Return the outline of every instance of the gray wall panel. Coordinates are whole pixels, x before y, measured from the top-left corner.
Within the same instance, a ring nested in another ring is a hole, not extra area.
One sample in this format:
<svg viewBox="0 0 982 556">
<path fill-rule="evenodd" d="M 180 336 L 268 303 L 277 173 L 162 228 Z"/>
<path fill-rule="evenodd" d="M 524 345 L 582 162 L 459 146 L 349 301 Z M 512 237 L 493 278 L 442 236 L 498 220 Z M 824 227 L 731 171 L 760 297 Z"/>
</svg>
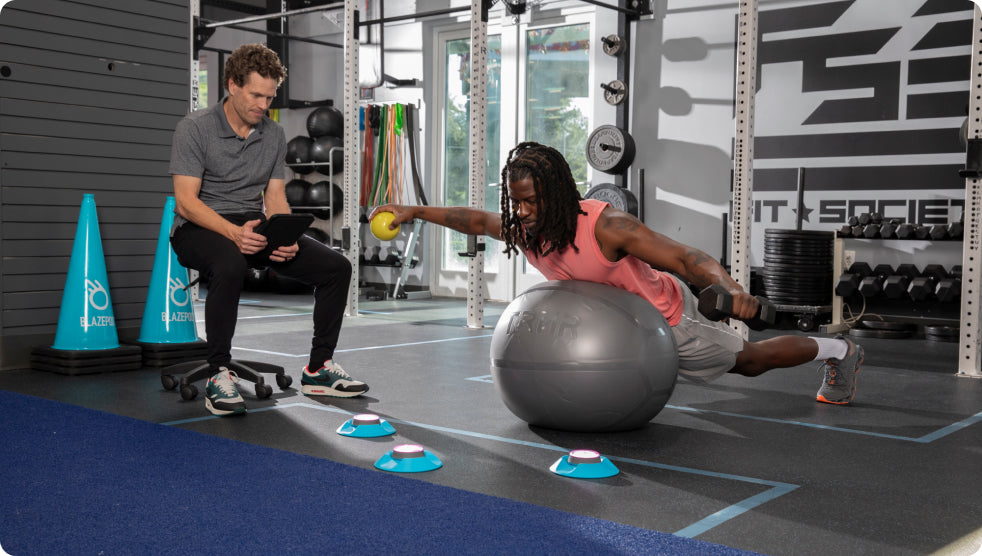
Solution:
<svg viewBox="0 0 982 556">
<path fill-rule="evenodd" d="M 55 15 L 41 13 L 40 8 L 44 8 L 49 12 L 48 6 L 56 6 L 55 10 L 71 8 L 72 3 L 55 0 L 37 0 L 33 2 L 18 2 L 4 8 L 4 24 L 20 28 L 45 30 L 54 35 L 62 36 L 90 38 L 104 41 L 107 45 L 107 52 L 111 47 L 130 46 L 152 47 L 162 50 L 173 52 L 187 51 L 186 41 L 179 35 L 168 36 L 154 31 L 159 27 L 167 28 L 166 32 L 186 34 L 186 27 L 179 22 L 161 20 L 149 26 L 138 28 L 117 27 L 110 24 L 116 21 L 116 17 L 96 23 L 59 17 Z M 121 19 L 127 19 L 131 16 L 123 12 L 116 12 Z"/>
<path fill-rule="evenodd" d="M 138 162 L 144 161 L 169 161 L 170 145 L 146 145 L 134 143 L 65 138 L 61 137 L 43 137 L 27 135 L 5 135 L 0 142 L 0 148 L 11 153 L 38 154 L 68 154 L 73 156 L 94 157 L 101 157 L 113 165 L 117 160 L 126 159 Z"/>
<path fill-rule="evenodd" d="M 130 191 L 105 191 L 101 189 L 87 192 L 93 193 L 98 207 L 103 208 L 112 206 L 125 207 L 159 207 L 154 220 L 159 221 L 162 215 L 166 195 L 173 194 L 170 177 L 151 180 L 145 179 L 135 180 L 125 178 L 124 186 L 134 190 Z M 30 187 L 10 187 L 0 191 L 0 204 L 7 205 L 43 204 L 48 206 L 54 198 L 62 196 L 70 200 L 76 211 L 81 200 L 81 194 L 78 190 L 49 188 L 42 185 L 35 179 L 24 177 L 16 180 L 11 179 L 10 183 L 30 184 Z M 146 182 L 161 182 L 165 187 L 158 192 L 145 187 Z M 18 176 L 35 175 L 19 173 Z"/>
<path fill-rule="evenodd" d="M 24 205 L 4 205 L 2 214 L 4 222 L 11 225 L 17 222 L 44 222 L 75 221 L 79 213 L 79 206 L 56 206 L 52 203 L 48 206 Z M 108 208 L 104 206 L 97 213 L 98 221 L 100 228 L 111 226 L 111 224 L 159 221 L 161 210 L 154 208 Z"/>
<path fill-rule="evenodd" d="M 48 137 L 58 137 L 74 139 L 85 139 L 96 138 L 106 141 L 129 143 L 143 143 L 169 146 L 174 130 L 155 130 L 142 128 L 70 122 L 32 117 L 5 116 L 1 115 L 5 119 L 4 126 L 5 133 L 18 134 L 36 134 Z"/>
<path fill-rule="evenodd" d="M 165 197 L 174 193 L 168 167 L 173 129 L 188 110 L 189 82 L 188 3 L 184 0 L 14 0 L 0 14 L 0 64 L 6 67 L 0 82 L 0 347 L 0 369 L 28 367 L 30 348 L 53 343 L 83 196 L 86 192 L 95 195 L 98 222 L 117 330 L 121 339 L 133 339 L 138 332 L 155 255 Z"/>
<path fill-rule="evenodd" d="M 186 22 L 179 19 L 166 19 L 120 10 L 114 7 L 105 7 L 67 2 L 57 2 L 49 0 L 42 0 L 28 3 L 24 2 L 14 4 L 14 11 L 23 11 L 29 14 L 41 15 L 50 17 L 49 21 L 56 22 L 60 19 L 73 31 L 65 34 L 59 26 L 51 27 L 52 32 L 74 36 L 101 36 L 86 34 L 91 31 L 84 25 L 88 23 L 95 24 L 95 29 L 109 27 L 122 29 L 131 40 L 126 44 L 145 44 L 152 43 L 161 45 L 172 44 L 177 50 L 182 47 L 179 36 L 183 31 L 182 27 Z M 169 35 L 168 40 L 148 39 L 140 31 L 152 30 L 156 33 Z"/>
<path fill-rule="evenodd" d="M 116 93 L 111 91 L 86 90 L 82 89 L 72 90 L 69 95 L 64 86 L 27 83 L 7 80 L 2 81 L 2 90 L 0 94 L 4 97 L 55 103 L 65 103 L 66 97 L 70 96 L 73 103 L 84 106 L 139 112 L 152 112 L 184 116 L 188 104 L 187 100 L 178 99 L 154 98 Z M 16 78 L 20 69 L 25 66 L 12 66 L 12 78 Z"/>
<path fill-rule="evenodd" d="M 101 205 L 106 195 L 100 196 L 100 191 L 110 195 L 109 202 L 120 191 L 130 192 L 136 190 L 143 192 L 156 192 L 173 194 L 172 180 L 170 176 L 165 174 L 155 175 L 100 175 L 96 177 L 83 176 L 71 180 L 67 179 L 64 172 L 33 169 L 11 169 L 3 169 L 2 176 L 5 185 L 9 184 L 33 188 L 45 188 L 61 189 L 75 185 L 75 204 L 81 203 L 82 192 L 95 194 L 97 205 Z M 163 208 L 163 197 L 160 197 L 159 206 Z M 5 199 L 10 192 L 3 190 Z M 84 182 L 84 187 L 75 181 Z"/>
<path fill-rule="evenodd" d="M 18 223 L 2 223 L 2 230 L 5 240 L 28 239 L 39 237 L 58 239 L 74 239 L 77 226 L 77 213 L 71 222 L 59 222 L 38 221 Z M 124 224 L 108 224 L 100 222 L 100 234 L 104 243 L 108 240 L 119 241 L 126 241 L 134 239 L 154 239 L 158 238 L 159 225 L 130 223 Z M 70 251 L 63 253 L 50 253 L 50 255 L 70 255 Z M 7 273 L 7 267 L 2 270 Z"/>
<path fill-rule="evenodd" d="M 25 169 L 36 168 L 49 168 L 68 173 L 97 173 L 124 174 L 134 176 L 167 174 L 168 162 L 163 160 L 155 161 L 128 160 L 118 159 L 102 159 L 68 154 L 62 155 L 9 152 L 3 152 L 2 163 L 5 168 Z M 73 179 L 72 176 L 66 176 L 66 180 Z M 0 149 L 4 148 L 0 143 Z"/>
<path fill-rule="evenodd" d="M 16 257 L 25 257 L 36 256 L 38 252 L 55 253 L 70 253 L 72 249 L 74 238 L 69 239 L 23 240 L 6 240 L 4 248 L 5 256 L 9 258 Z M 156 251 L 157 238 L 152 239 L 125 241 L 120 240 L 109 242 L 103 246 L 104 254 L 108 256 L 138 254 L 143 254 Z M 65 270 L 64 265 L 61 270 Z"/>
<path fill-rule="evenodd" d="M 30 117 L 42 120 L 50 120 L 62 123 L 87 123 L 124 127 L 132 127 L 140 130 L 173 132 L 174 113 L 163 114 L 156 112 L 144 112 L 124 111 L 117 108 L 104 108 L 75 105 L 61 105 L 26 99 L 5 98 L 0 105 L 0 117 Z M 171 144 L 169 139 L 164 144 Z"/>
<path fill-rule="evenodd" d="M 129 45 L 124 48 L 113 45 L 108 45 L 100 40 L 78 37 L 59 37 L 58 41 L 53 42 L 49 33 L 42 29 L 28 29 L 6 25 L 0 27 L 0 43 L 40 49 L 68 52 L 105 59 L 124 60 L 130 63 L 144 64 L 164 68 L 186 69 L 187 52 L 172 52 Z"/>
<path fill-rule="evenodd" d="M 187 22 L 188 16 L 187 0 L 161 0 L 142 2 L 132 6 L 128 3 L 117 0 L 74 0 L 75 4 L 113 9 L 119 12 L 130 13 L 135 13 L 164 20 L 170 20 Z"/>
<path fill-rule="evenodd" d="M 5 294 L 2 297 L 3 308 L 8 311 L 27 309 L 56 308 L 60 307 L 61 299 L 61 292 L 51 291 L 44 292 L 29 292 Z"/>
<path fill-rule="evenodd" d="M 115 93 L 167 99 L 180 99 L 187 95 L 187 87 L 175 82 L 167 82 L 186 76 L 188 72 L 177 69 L 147 67 L 67 53 L 47 51 L 8 45 L 4 49 L 6 62 L 11 69 L 11 77 L 20 82 L 59 86 L 67 88 L 97 91 L 111 91 Z"/>
</svg>

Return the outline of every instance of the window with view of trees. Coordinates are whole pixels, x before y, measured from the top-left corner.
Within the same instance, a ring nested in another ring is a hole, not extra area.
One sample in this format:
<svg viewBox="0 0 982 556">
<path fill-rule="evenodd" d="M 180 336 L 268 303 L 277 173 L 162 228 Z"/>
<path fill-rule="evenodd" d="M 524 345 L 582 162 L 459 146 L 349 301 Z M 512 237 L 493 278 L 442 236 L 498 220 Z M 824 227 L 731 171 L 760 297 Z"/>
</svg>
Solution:
<svg viewBox="0 0 982 556">
<path fill-rule="evenodd" d="M 585 192 L 587 176 L 586 146 L 589 108 L 589 24 L 576 24 L 526 31 L 526 113 L 525 140 L 549 145 L 563 154 L 571 167 L 573 177 L 581 186 L 581 193 Z"/>
</svg>

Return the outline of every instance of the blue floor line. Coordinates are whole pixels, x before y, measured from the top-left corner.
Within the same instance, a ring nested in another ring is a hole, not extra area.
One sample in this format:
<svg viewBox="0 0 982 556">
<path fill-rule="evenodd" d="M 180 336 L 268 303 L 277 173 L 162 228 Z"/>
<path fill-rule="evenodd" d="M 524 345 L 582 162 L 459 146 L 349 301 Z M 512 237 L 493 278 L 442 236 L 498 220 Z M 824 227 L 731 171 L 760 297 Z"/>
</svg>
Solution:
<svg viewBox="0 0 982 556">
<path fill-rule="evenodd" d="M 982 421 L 982 411 L 970 417 L 942 428 L 932 433 L 927 434 L 914 440 L 916 442 L 925 443 L 929 443 L 949 435 L 978 422 Z"/>
<path fill-rule="evenodd" d="M 713 410 L 699 409 L 681 406 L 668 405 L 664 407 L 682 411 L 697 413 L 713 414 L 783 424 L 847 433 L 897 440 L 920 443 L 929 443 L 944 437 L 978 422 L 982 421 L 982 412 L 932 432 L 920 437 L 913 437 L 896 435 L 809 423 L 727 412 Z"/>
<path fill-rule="evenodd" d="M 742 514 L 792 491 L 798 488 L 798 485 L 786 484 L 781 486 L 776 486 L 764 492 L 746 499 L 721 510 L 695 523 L 673 533 L 679 537 L 693 538 L 713 528 Z"/>
<path fill-rule="evenodd" d="M 718 511 L 680 530 L 674 534 L 681 537 L 692 538 L 769 501 L 773 500 L 798 488 L 798 485 L 736 475 L 663 464 L 631 458 L 609 457 L 609 460 L 671 471 L 767 486 L 771 488 Z M 507 438 L 498 436 L 404 420 L 387 418 L 390 423 L 419 427 L 423 429 L 523 446 L 543 449 L 556 452 L 568 453 L 569 449 L 553 445 Z M 299 402 L 260 408 L 248 412 L 254 412 L 301 407 L 322 411 L 354 416 L 355 412 L 333 407 Z M 170 426 L 222 418 L 211 415 L 162 423 L 160 424 Z"/>
</svg>

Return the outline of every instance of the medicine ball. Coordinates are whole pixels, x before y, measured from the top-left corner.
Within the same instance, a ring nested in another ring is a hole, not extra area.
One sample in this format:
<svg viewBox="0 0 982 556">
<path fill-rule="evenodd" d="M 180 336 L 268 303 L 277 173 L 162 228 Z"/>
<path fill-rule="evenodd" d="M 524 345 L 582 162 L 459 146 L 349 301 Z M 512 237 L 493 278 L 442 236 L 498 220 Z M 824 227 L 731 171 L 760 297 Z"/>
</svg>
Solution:
<svg viewBox="0 0 982 556">
<path fill-rule="evenodd" d="M 532 425 L 574 432 L 603 432 L 629 430 L 642 427 L 659 413 L 673 392 L 678 370 L 677 346 L 671 329 L 662 315 L 651 303 L 637 295 L 608 285 L 578 281 L 550 281 L 535 285 L 521 294 L 506 307 L 494 330 L 491 347 L 491 371 L 496 389 L 510 411 Z"/>
<path fill-rule="evenodd" d="M 340 110 L 332 106 L 323 106 L 316 109 L 308 115 L 306 126 L 309 136 L 315 138 L 326 136 L 343 137 L 343 115 Z"/>
<path fill-rule="evenodd" d="M 291 180 L 286 184 L 285 189 L 286 198 L 288 203 L 291 207 L 300 207 L 305 205 L 307 193 L 310 183 L 300 178 Z"/>
<path fill-rule="evenodd" d="M 332 175 L 343 171 L 344 158 L 343 145 L 342 139 L 331 136 L 323 136 L 313 140 L 313 144 L 311 148 L 311 158 L 313 162 L 320 163 L 332 162 L 332 166 L 323 165 L 321 166 L 316 166 L 317 171 L 324 175 Z M 336 147 L 339 148 L 332 153 L 330 150 Z"/>
<path fill-rule="evenodd" d="M 330 218 L 332 214 L 336 217 L 343 211 L 343 192 L 340 186 L 327 180 L 321 180 L 310 185 L 307 191 L 306 206 L 311 207 L 325 207 L 319 210 L 311 211 L 316 217 L 325 219 Z M 332 207 L 329 211 L 327 207 Z"/>
<path fill-rule="evenodd" d="M 285 162 L 296 172 L 300 174 L 308 174 L 314 171 L 315 167 L 302 165 L 312 162 L 312 149 L 314 142 L 311 138 L 304 136 L 296 136 L 288 142 Z"/>
</svg>

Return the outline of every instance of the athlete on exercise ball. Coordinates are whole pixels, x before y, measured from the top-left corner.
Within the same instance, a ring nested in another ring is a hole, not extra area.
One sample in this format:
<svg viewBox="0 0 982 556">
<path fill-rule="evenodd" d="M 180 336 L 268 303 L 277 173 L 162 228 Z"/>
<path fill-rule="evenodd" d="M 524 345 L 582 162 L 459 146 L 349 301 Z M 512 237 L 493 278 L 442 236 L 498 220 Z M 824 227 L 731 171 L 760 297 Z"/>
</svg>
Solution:
<svg viewBox="0 0 982 556">
<path fill-rule="evenodd" d="M 506 255 L 521 252 L 548 280 L 583 280 L 615 286 L 639 295 L 655 305 L 671 326 L 678 346 L 680 376 L 706 383 L 728 372 L 753 377 L 772 369 L 792 367 L 814 360 L 823 360 L 824 379 L 816 397 L 819 402 L 848 405 L 856 393 L 856 377 L 863 359 L 864 349 L 842 336 L 822 338 L 787 335 L 750 343 L 724 323 L 710 321 L 698 311 L 695 296 L 675 275 L 701 289 L 718 283 L 733 296 L 732 316 L 739 319 L 753 319 L 760 305 L 757 299 L 743 290 L 717 261 L 701 251 L 675 241 L 646 227 L 640 220 L 601 201 L 581 198 L 566 160 L 554 148 L 526 141 L 511 150 L 501 176 L 500 213 L 461 207 L 408 206 L 391 204 L 376 207 L 371 216 L 386 210 L 394 214 L 390 229 L 417 218 L 470 235 L 485 235 L 504 242 Z"/>
</svg>

